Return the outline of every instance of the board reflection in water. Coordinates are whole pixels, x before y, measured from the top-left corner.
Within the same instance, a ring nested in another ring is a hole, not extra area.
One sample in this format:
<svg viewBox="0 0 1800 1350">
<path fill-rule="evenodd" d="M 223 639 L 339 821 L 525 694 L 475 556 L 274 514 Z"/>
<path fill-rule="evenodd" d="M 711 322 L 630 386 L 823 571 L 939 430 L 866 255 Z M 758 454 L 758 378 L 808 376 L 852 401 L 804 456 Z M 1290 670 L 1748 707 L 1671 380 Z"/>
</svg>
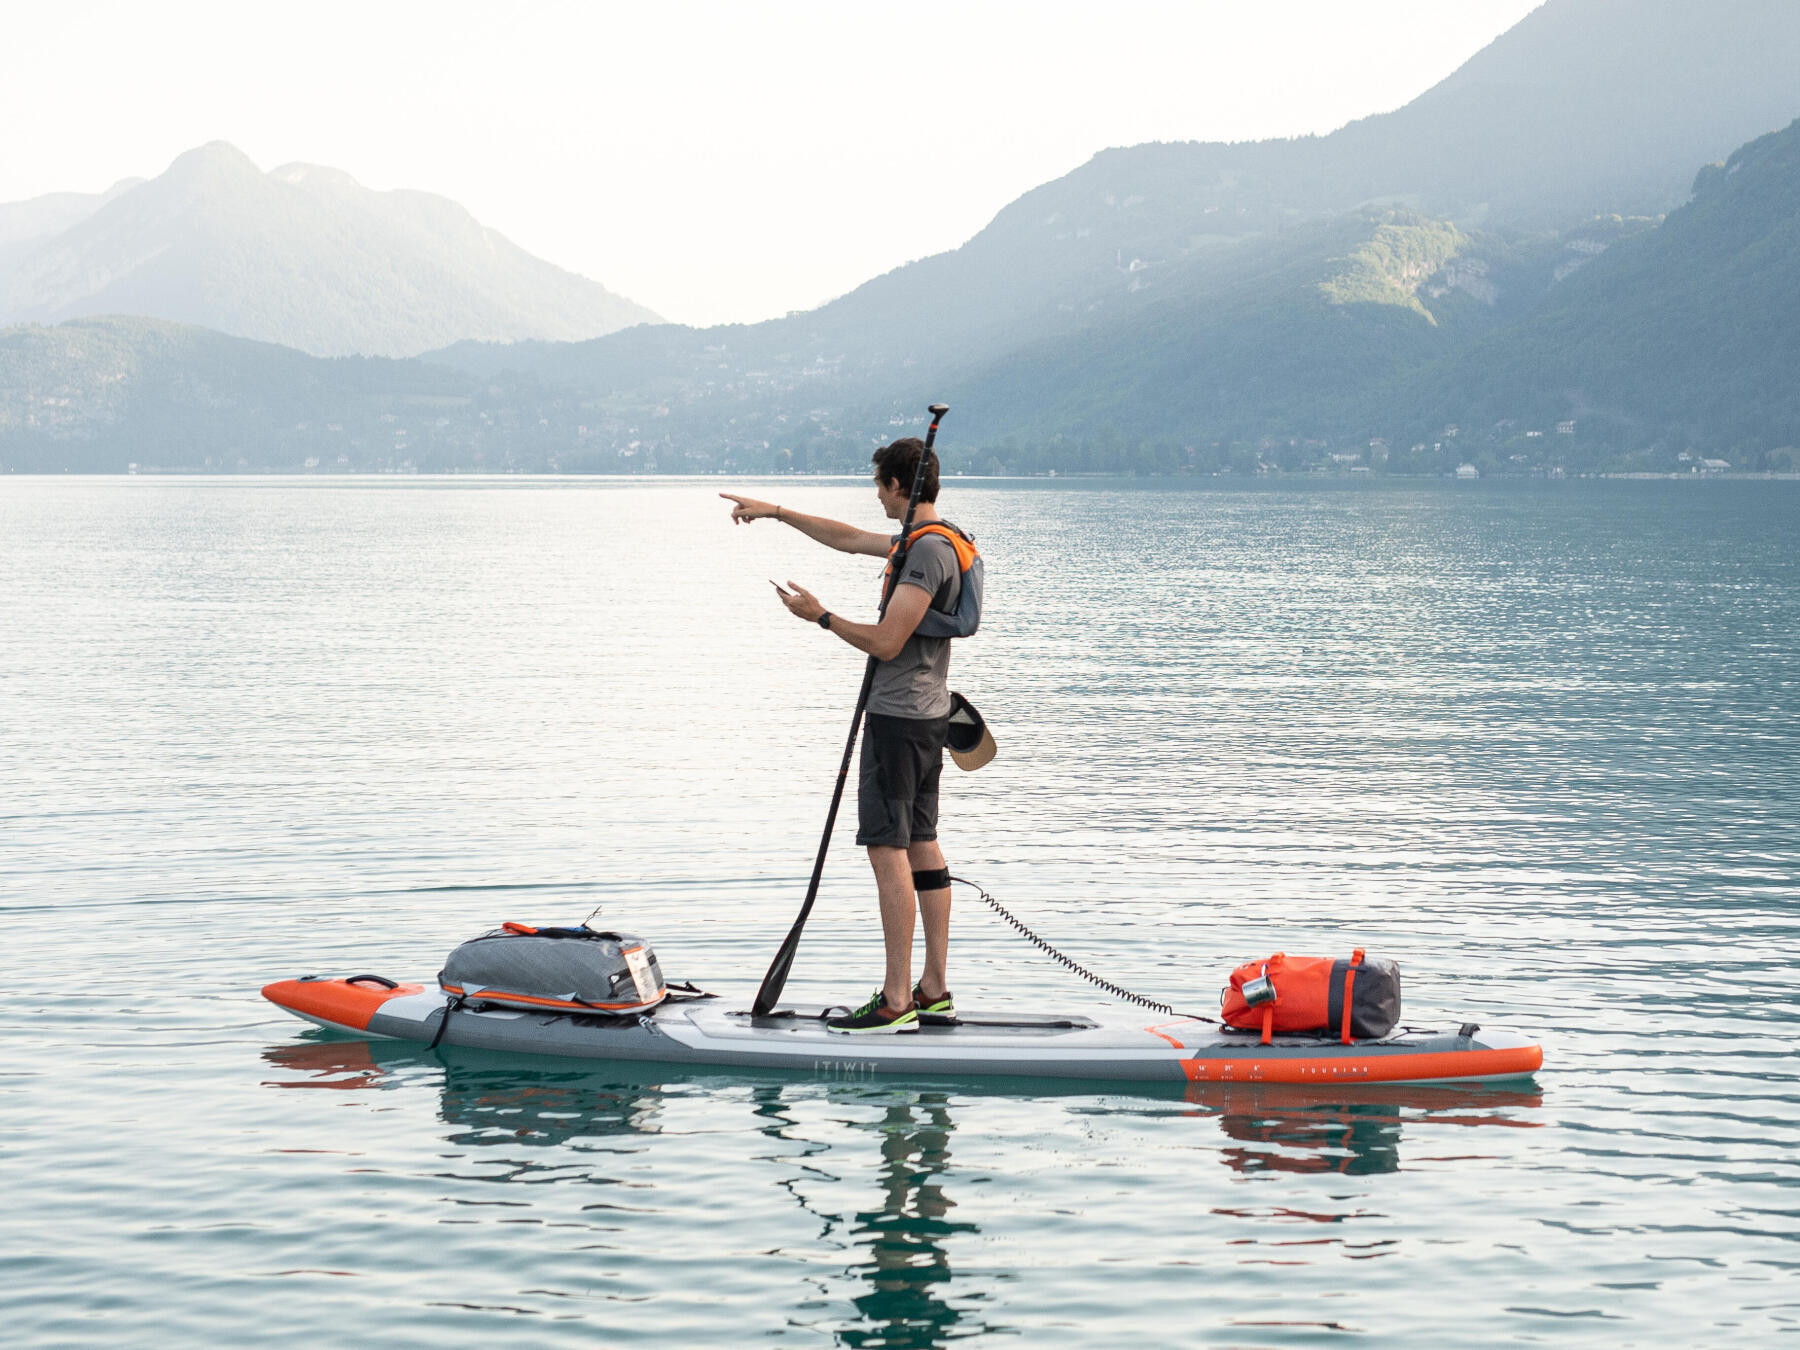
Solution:
<svg viewBox="0 0 1800 1350">
<path fill-rule="evenodd" d="M 977 1225 L 951 1218 L 955 1205 L 943 1186 L 954 1126 L 949 1093 L 833 1084 L 825 1091 L 850 1103 L 883 1102 L 879 1116 L 858 1126 L 878 1160 L 878 1187 L 862 1208 L 843 1214 L 808 1195 L 809 1167 L 780 1177 L 773 1191 L 818 1220 L 820 1243 L 854 1249 L 844 1274 L 859 1282 L 860 1291 L 849 1297 L 857 1318 L 837 1332 L 843 1345 L 926 1348 L 985 1329 L 966 1325 L 963 1312 L 938 1295 L 957 1278 L 944 1243 L 951 1235 L 977 1233 Z M 666 1079 L 631 1072 L 549 1067 L 521 1070 L 496 1056 L 453 1050 L 434 1057 L 411 1046 L 323 1040 L 271 1047 L 262 1053 L 266 1063 L 290 1075 L 265 1081 L 275 1088 L 369 1091 L 412 1085 L 420 1071 L 441 1073 L 439 1115 L 448 1145 L 483 1147 L 575 1148 L 658 1134 Z M 788 1094 L 816 1095 L 815 1084 L 762 1081 L 751 1083 L 747 1106 L 760 1131 L 771 1139 L 809 1144 L 803 1123 L 791 1115 Z M 522 1160 L 487 1180 L 546 1180 L 542 1166 Z M 741 1092 L 744 1081 L 727 1076 L 716 1080 L 727 1095 Z"/>
<path fill-rule="evenodd" d="M 1539 1128 L 1537 1089 L 1436 1087 L 1345 1089 L 1325 1098 L 1285 1085 L 1150 1087 L 1121 1096 L 1063 1083 L 911 1087 L 734 1074 L 659 1073 L 630 1066 L 576 1067 L 457 1049 L 428 1053 L 407 1044 L 316 1039 L 265 1049 L 269 1087 L 388 1095 L 434 1088 L 445 1146 L 499 1151 L 479 1181 L 536 1185 L 628 1184 L 634 1189 L 630 1204 L 584 1203 L 582 1210 L 606 1211 L 622 1244 L 629 1245 L 631 1224 L 661 1217 L 667 1201 L 657 1193 L 657 1153 L 672 1093 L 704 1093 L 717 1110 L 743 1109 L 749 1128 L 780 1147 L 766 1151 L 768 1201 L 808 1215 L 815 1235 L 809 1248 L 780 1253 L 796 1261 L 813 1296 L 798 1300 L 793 1318 L 849 1346 L 929 1347 L 1005 1328 L 983 1306 L 1003 1276 L 970 1263 L 981 1225 L 958 1214 L 958 1189 L 1008 1182 L 953 1165 L 958 1111 L 998 1097 L 1109 1116 L 1214 1122 L 1220 1134 L 1210 1154 L 1247 1181 L 1271 1174 L 1369 1176 L 1401 1171 L 1408 1124 L 1514 1130 Z M 1352 1214 L 1287 1208 L 1275 1215 L 1250 1205 L 1211 1210 L 1226 1221 L 1338 1223 Z M 1197 1266 L 1240 1259 L 1223 1251 L 1191 1253 Z M 821 1103 L 843 1129 L 825 1138 L 816 1115 Z M 1238 1234 L 1227 1246 L 1261 1246 L 1269 1237 Z M 595 1152 L 631 1156 L 596 1165 Z"/>
<path fill-rule="evenodd" d="M 1220 1150 L 1221 1161 L 1237 1172 L 1334 1173 L 1350 1177 L 1400 1172 L 1403 1128 L 1408 1118 L 1442 1124 L 1536 1129 L 1539 1123 L 1505 1114 L 1507 1109 L 1540 1107 L 1543 1095 L 1533 1087 L 1401 1087 L 1360 1089 L 1353 1098 L 1321 1098 L 1306 1090 L 1283 1085 L 1214 1089 L 1196 1085 L 1187 1091 L 1201 1115 L 1215 1115 L 1224 1136 L 1237 1143 Z"/>
</svg>

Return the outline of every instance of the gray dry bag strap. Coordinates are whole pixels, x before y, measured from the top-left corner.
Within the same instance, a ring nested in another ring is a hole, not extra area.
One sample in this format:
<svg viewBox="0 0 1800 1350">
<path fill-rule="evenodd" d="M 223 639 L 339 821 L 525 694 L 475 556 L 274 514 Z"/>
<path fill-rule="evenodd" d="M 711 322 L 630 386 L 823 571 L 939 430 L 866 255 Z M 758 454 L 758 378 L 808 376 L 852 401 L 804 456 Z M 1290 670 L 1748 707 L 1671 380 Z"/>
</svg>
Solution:
<svg viewBox="0 0 1800 1350">
<path fill-rule="evenodd" d="M 436 1032 L 428 1046 L 428 1050 L 436 1050 L 442 1041 L 452 1013 L 465 1006 L 467 1000 L 464 995 L 458 994 L 450 998 L 444 1006 Z"/>
</svg>

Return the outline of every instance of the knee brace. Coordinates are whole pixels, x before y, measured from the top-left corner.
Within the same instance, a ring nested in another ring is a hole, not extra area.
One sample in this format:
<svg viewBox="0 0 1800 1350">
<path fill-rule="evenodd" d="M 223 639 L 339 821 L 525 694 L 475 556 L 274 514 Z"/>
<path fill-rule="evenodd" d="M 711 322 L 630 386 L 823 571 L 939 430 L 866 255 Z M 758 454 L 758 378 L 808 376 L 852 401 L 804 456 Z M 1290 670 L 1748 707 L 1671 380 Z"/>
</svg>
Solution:
<svg viewBox="0 0 1800 1350">
<path fill-rule="evenodd" d="M 947 868 L 940 868 L 933 870 L 912 872 L 912 880 L 916 892 L 922 893 L 948 889 L 950 882 L 950 875 Z"/>
</svg>

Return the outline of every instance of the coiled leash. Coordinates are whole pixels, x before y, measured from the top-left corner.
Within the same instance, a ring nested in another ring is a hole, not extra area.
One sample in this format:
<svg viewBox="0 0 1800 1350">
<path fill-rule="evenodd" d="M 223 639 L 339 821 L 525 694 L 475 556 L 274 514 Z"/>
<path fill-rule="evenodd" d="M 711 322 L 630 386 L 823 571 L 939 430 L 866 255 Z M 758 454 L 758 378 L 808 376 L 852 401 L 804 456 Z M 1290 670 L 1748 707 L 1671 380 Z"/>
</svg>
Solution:
<svg viewBox="0 0 1800 1350">
<path fill-rule="evenodd" d="M 970 887 L 995 912 L 1028 941 L 1067 969 L 1115 997 L 1173 1017 L 1188 1019 L 1219 1025 L 1218 1019 L 1203 1015 L 1178 1011 L 1166 1003 L 1134 993 L 1095 974 L 1057 949 L 1033 931 L 976 883 L 956 876 L 948 876 L 950 882 Z"/>
</svg>

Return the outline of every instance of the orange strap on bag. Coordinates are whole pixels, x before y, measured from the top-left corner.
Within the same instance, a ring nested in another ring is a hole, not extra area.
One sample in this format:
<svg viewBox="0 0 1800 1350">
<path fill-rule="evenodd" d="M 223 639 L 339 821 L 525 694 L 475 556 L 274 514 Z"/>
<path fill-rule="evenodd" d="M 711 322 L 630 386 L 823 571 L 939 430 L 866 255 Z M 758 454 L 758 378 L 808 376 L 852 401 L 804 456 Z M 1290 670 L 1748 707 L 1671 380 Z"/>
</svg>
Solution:
<svg viewBox="0 0 1800 1350">
<path fill-rule="evenodd" d="M 950 523 L 933 521 L 914 526 L 909 539 L 916 539 L 927 534 L 935 535 L 946 539 L 951 545 L 956 555 L 960 572 L 966 573 L 972 566 L 979 553 L 971 539 Z M 891 572 L 894 557 L 898 552 L 900 545 L 898 539 L 890 546 L 887 565 L 883 573 L 884 581 Z"/>
<path fill-rule="evenodd" d="M 1264 1044 L 1271 1044 L 1274 1034 L 1319 1034 L 1347 1045 L 1384 1036 L 1398 1023 L 1400 1012 L 1400 976 L 1397 964 L 1389 958 L 1369 958 L 1361 947 L 1349 958 L 1299 956 L 1276 952 L 1265 960 L 1248 962 L 1232 972 L 1229 983 L 1221 992 L 1221 1020 L 1226 1027 L 1260 1034 Z"/>
<path fill-rule="evenodd" d="M 1341 1044 L 1350 1045 L 1353 1039 L 1351 1033 L 1354 985 L 1358 967 L 1363 963 L 1365 956 L 1364 949 L 1354 949 L 1349 968 L 1346 972 L 1342 1006 L 1341 1027 Z"/>
</svg>

